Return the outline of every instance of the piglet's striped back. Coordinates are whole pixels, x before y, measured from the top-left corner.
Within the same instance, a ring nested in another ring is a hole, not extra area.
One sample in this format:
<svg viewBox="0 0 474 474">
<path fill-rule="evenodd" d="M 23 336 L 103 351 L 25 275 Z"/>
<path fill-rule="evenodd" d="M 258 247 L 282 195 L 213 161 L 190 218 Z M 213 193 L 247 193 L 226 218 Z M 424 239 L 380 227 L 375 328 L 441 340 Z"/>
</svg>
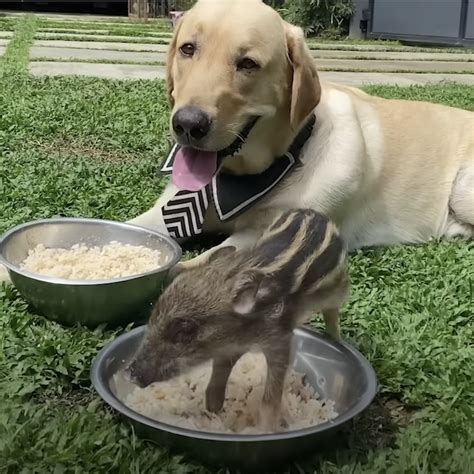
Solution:
<svg viewBox="0 0 474 474">
<path fill-rule="evenodd" d="M 273 223 L 259 240 L 255 249 L 255 253 L 258 257 L 258 267 L 278 281 L 292 294 L 299 292 L 310 293 L 317 290 L 323 283 L 325 279 L 338 272 L 345 263 L 347 254 L 346 249 L 335 224 L 322 214 L 309 209 L 296 209 L 282 213 Z"/>
</svg>

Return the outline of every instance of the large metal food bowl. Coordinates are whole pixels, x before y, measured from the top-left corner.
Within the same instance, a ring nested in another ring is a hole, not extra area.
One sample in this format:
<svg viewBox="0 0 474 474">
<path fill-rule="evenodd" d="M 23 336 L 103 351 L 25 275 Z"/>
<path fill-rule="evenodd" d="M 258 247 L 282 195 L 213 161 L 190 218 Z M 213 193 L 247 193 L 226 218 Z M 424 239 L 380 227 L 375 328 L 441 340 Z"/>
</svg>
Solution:
<svg viewBox="0 0 474 474">
<path fill-rule="evenodd" d="M 140 319 L 148 313 L 152 304 L 159 295 L 168 272 L 181 258 L 181 249 L 172 239 L 159 233 L 133 225 L 104 220 L 73 218 L 56 218 L 27 223 L 13 228 L 4 235 L 0 242 L 0 260 L 6 267 L 13 283 L 25 299 L 40 313 L 51 319 L 67 324 L 81 323 L 90 326 L 95 326 L 103 323 L 120 324 Z M 112 241 L 143 246 L 163 252 L 168 257 L 166 265 L 149 272 L 133 276 L 103 280 L 69 280 L 39 275 L 20 268 L 29 251 L 39 244 L 43 244 L 47 247 L 56 247 L 69 248 L 75 244 L 82 243 L 88 246 L 102 246 Z"/>
<path fill-rule="evenodd" d="M 321 443 L 339 430 L 341 426 L 363 411 L 371 402 L 376 394 L 377 384 L 375 373 L 366 359 L 355 349 L 345 343 L 337 343 L 311 329 L 301 328 L 295 330 L 293 341 L 294 367 L 300 372 L 306 374 L 307 380 L 323 398 L 335 400 L 335 409 L 339 416 L 330 422 L 302 430 L 282 433 L 262 435 L 238 435 L 209 433 L 182 428 L 152 420 L 128 408 L 118 399 L 113 376 L 117 371 L 122 369 L 134 354 L 144 333 L 144 327 L 139 327 L 116 339 L 96 356 L 91 371 L 92 383 L 103 400 L 131 422 L 139 436 L 152 440 L 164 445 L 190 454 L 204 462 L 255 470 L 262 472 L 273 465 L 288 461 L 304 454 L 318 451 L 321 447 Z"/>
</svg>

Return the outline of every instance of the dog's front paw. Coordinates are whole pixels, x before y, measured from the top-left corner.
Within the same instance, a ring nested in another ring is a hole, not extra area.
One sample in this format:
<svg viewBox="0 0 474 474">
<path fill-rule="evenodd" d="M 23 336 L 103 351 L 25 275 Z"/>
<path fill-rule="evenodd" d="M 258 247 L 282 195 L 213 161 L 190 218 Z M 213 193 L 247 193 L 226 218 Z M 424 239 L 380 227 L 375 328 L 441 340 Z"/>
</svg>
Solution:
<svg viewBox="0 0 474 474">
<path fill-rule="evenodd" d="M 171 281 L 176 278 L 179 274 L 185 270 L 184 262 L 183 262 L 176 264 L 174 267 L 169 270 L 168 275 L 168 280 Z"/>
</svg>

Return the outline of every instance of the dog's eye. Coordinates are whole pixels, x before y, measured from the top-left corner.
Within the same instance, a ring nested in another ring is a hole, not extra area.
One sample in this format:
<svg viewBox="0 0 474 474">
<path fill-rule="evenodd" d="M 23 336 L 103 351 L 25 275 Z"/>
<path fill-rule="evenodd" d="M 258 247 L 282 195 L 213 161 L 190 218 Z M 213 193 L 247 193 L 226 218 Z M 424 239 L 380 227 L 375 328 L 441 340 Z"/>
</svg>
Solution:
<svg viewBox="0 0 474 474">
<path fill-rule="evenodd" d="M 185 43 L 187 44 L 183 44 L 180 48 L 180 51 L 183 55 L 191 57 L 193 56 L 195 51 L 195 47 L 194 45 L 190 43 Z"/>
<path fill-rule="evenodd" d="M 245 58 L 240 59 L 237 64 L 237 68 L 240 70 L 244 70 L 248 71 L 255 70 L 259 68 L 259 65 L 252 59 L 247 57 L 243 57 Z"/>
</svg>

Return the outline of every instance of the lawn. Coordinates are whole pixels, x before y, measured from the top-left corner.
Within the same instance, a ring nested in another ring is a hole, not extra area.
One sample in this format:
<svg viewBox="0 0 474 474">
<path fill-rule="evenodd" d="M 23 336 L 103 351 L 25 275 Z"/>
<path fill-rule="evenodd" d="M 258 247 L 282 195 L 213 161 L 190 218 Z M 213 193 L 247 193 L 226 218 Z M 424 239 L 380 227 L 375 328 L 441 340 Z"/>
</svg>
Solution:
<svg viewBox="0 0 474 474">
<path fill-rule="evenodd" d="M 461 242 L 435 242 L 424 245 L 362 251 L 353 255 L 351 264 L 352 296 L 343 313 L 342 328 L 344 337 L 362 351 L 374 366 L 380 382 L 380 392 L 372 407 L 340 436 L 332 449 L 286 467 L 286 472 L 353 473 L 474 473 L 474 346 L 474 243 Z M 158 176 L 159 163 L 168 146 L 166 93 L 161 81 L 122 82 L 79 78 L 30 79 L 26 74 L 27 49 L 32 37 L 34 19 L 26 19 L 16 26 L 15 37 L 0 67 L 0 232 L 27 220 L 58 215 L 127 219 L 146 209 L 159 194 L 165 182 Z M 103 473 L 182 473 L 213 472 L 184 456 L 171 455 L 164 449 L 137 439 L 131 429 L 104 406 L 92 390 L 89 381 L 89 366 L 98 349 L 125 330 L 65 328 L 34 314 L 9 284 L 0 288 L 0 473 Z M 442 85 L 404 88 L 372 86 L 369 91 L 380 96 L 427 100 L 474 110 L 474 87 Z"/>
</svg>

